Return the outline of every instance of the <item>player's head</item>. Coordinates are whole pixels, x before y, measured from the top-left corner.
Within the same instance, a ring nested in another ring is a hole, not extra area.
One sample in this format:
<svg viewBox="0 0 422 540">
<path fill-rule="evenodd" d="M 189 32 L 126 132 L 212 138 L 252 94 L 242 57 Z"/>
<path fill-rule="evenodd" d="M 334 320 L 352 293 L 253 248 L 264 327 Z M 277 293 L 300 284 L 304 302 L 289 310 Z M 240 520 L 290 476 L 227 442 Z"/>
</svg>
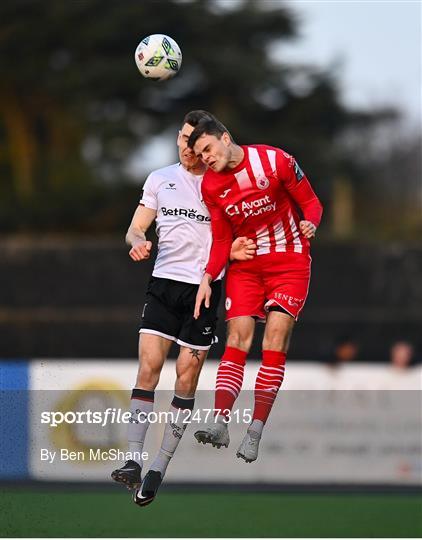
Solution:
<svg viewBox="0 0 422 540">
<path fill-rule="evenodd" d="M 188 141 L 188 145 L 203 162 L 215 172 L 220 172 L 226 168 L 232 156 L 232 152 L 234 144 L 231 135 L 225 126 L 215 118 L 201 120 L 192 132 Z"/>
<path fill-rule="evenodd" d="M 179 159 L 182 165 L 188 170 L 192 170 L 195 172 L 200 172 L 202 167 L 202 163 L 199 158 L 195 154 L 192 149 L 188 147 L 188 140 L 195 127 L 202 121 L 206 120 L 210 120 L 214 118 L 212 114 L 204 110 L 194 110 L 187 113 L 183 120 L 183 122 L 178 134 L 177 143 L 179 155 Z"/>
</svg>

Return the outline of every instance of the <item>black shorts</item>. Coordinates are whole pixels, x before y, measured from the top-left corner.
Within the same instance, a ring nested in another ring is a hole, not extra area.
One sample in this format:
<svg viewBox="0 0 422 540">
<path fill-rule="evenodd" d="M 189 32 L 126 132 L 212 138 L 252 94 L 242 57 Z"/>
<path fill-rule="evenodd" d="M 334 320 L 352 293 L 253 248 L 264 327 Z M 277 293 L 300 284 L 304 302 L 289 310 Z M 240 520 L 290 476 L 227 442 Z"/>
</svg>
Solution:
<svg viewBox="0 0 422 540">
<path fill-rule="evenodd" d="M 140 333 L 155 334 L 175 342 L 182 346 L 194 348 L 201 350 L 208 350 L 213 342 L 217 319 L 217 310 L 221 294 L 221 279 L 211 284 L 212 292 L 209 309 L 202 304 L 199 318 L 195 320 L 193 315 L 198 285 L 180 282 L 164 278 L 152 277 L 148 286 L 145 305 L 142 314 Z"/>
</svg>

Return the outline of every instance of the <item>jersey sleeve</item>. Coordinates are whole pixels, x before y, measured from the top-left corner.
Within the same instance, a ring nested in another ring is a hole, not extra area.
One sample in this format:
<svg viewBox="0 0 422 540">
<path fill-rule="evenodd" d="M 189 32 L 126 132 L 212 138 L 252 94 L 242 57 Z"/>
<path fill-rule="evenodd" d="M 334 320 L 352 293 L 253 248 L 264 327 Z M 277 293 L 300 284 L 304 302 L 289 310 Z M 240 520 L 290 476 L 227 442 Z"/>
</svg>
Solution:
<svg viewBox="0 0 422 540">
<path fill-rule="evenodd" d="M 281 150 L 277 150 L 277 176 L 283 183 L 286 190 L 302 211 L 304 219 L 313 223 L 317 228 L 321 220 L 323 208 L 321 203 L 313 190 L 309 181 L 305 174 L 301 169 L 294 157 L 287 154 Z"/>
<path fill-rule="evenodd" d="M 139 203 L 144 206 L 151 209 L 156 210 L 158 209 L 158 205 L 156 189 L 154 189 L 154 177 L 151 173 L 147 178 L 144 184 L 143 189 Z"/>
<path fill-rule="evenodd" d="M 226 265 L 229 260 L 233 236 L 231 224 L 227 219 L 219 206 L 213 202 L 212 198 L 206 189 L 202 189 L 202 193 L 204 201 L 209 211 L 211 220 L 212 244 L 208 261 L 205 272 L 210 274 L 213 281 L 217 278 Z"/>
</svg>

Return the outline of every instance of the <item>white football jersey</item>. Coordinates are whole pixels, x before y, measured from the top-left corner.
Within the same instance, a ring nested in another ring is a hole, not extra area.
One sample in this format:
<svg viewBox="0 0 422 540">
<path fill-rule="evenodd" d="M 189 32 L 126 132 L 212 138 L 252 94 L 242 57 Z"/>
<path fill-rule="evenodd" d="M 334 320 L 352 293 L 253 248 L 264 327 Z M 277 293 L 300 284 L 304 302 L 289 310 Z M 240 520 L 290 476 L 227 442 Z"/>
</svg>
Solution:
<svg viewBox="0 0 422 540">
<path fill-rule="evenodd" d="M 158 238 L 158 252 L 152 276 L 195 284 L 200 284 L 206 267 L 212 242 L 211 223 L 208 210 L 202 199 L 201 189 L 202 177 L 190 173 L 179 163 L 153 171 L 149 176 L 144 185 L 140 204 L 157 211 L 156 224 L 156 230 Z"/>
</svg>

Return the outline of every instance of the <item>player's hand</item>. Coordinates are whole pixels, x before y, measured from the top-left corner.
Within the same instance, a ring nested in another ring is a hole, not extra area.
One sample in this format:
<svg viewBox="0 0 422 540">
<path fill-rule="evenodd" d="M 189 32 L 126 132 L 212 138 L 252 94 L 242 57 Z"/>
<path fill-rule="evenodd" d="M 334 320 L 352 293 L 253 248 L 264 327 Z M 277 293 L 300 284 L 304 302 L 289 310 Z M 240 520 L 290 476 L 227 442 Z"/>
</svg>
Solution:
<svg viewBox="0 0 422 540">
<path fill-rule="evenodd" d="M 302 220 L 301 222 L 300 220 L 299 227 L 301 232 L 307 239 L 315 237 L 316 227 L 312 222 L 306 220 Z"/>
<path fill-rule="evenodd" d="M 230 256 L 230 260 L 239 260 L 243 261 L 246 260 L 250 260 L 254 258 L 257 247 L 253 240 L 246 237 L 239 237 L 234 240 L 231 249 Z"/>
<path fill-rule="evenodd" d="M 130 257 L 135 261 L 140 261 L 144 260 L 149 259 L 152 246 L 152 241 L 139 241 L 133 245 L 129 253 Z"/>
<path fill-rule="evenodd" d="M 210 304 L 210 297 L 211 299 L 212 290 L 210 286 L 211 278 L 210 274 L 205 274 L 200 284 L 197 292 L 195 305 L 194 312 L 194 318 L 197 320 L 200 314 L 200 309 L 203 302 L 206 308 L 209 308 Z"/>
</svg>

